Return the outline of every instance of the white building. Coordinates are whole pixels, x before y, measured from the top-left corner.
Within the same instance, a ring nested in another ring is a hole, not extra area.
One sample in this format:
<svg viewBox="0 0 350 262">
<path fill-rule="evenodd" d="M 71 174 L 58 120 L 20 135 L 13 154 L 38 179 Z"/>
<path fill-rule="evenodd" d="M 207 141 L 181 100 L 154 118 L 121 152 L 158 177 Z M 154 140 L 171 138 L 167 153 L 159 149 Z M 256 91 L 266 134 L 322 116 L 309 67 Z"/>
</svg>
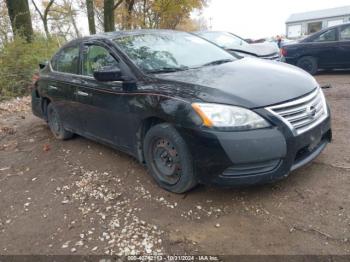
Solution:
<svg viewBox="0 0 350 262">
<path fill-rule="evenodd" d="M 345 23 L 350 22 L 350 6 L 344 6 L 340 7 L 322 10 L 300 13 L 293 14 L 287 19 L 286 24 L 286 34 L 287 38 L 295 39 L 303 36 L 308 35 L 321 30 L 321 29 Z"/>
</svg>

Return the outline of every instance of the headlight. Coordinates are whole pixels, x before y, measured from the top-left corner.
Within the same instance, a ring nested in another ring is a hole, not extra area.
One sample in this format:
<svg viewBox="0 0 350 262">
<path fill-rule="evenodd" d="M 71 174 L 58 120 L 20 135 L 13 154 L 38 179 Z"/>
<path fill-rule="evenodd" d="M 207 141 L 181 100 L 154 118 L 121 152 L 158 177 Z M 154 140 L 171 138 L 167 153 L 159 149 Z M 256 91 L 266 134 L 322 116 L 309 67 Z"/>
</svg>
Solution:
<svg viewBox="0 0 350 262">
<path fill-rule="evenodd" d="M 322 104 L 325 111 L 325 114 L 328 115 L 328 111 L 326 99 L 323 91 L 322 88 L 319 87 L 321 98 Z"/>
<path fill-rule="evenodd" d="M 253 111 L 243 108 L 235 106 L 222 105 L 218 104 L 204 103 L 193 103 L 192 106 L 193 108 L 201 118 L 203 120 L 203 124 L 208 127 L 214 127 L 222 129 L 239 130 L 247 130 L 263 128 L 269 127 L 270 125 L 267 121 Z"/>
</svg>

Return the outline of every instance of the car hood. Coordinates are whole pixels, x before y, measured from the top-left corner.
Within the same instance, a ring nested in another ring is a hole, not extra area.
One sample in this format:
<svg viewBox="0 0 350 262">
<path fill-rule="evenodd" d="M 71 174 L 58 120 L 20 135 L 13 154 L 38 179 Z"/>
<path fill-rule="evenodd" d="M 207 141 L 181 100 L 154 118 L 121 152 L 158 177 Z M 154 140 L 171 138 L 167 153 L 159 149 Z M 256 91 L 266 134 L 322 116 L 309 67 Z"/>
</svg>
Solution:
<svg viewBox="0 0 350 262">
<path fill-rule="evenodd" d="M 277 62 L 254 58 L 246 58 L 219 65 L 205 67 L 172 73 L 162 74 L 155 75 L 159 80 L 173 83 L 168 91 L 174 95 L 189 96 L 207 102 L 218 103 L 242 106 L 248 108 L 257 108 L 280 103 L 302 96 L 310 92 L 317 87 L 317 83 L 313 77 L 300 69 L 293 66 Z"/>
<path fill-rule="evenodd" d="M 237 46 L 232 47 L 227 50 L 241 52 L 246 53 L 259 57 L 263 57 L 272 55 L 278 53 L 279 51 L 277 46 L 273 44 L 269 43 L 260 43 L 256 44 L 253 44 Z"/>
</svg>

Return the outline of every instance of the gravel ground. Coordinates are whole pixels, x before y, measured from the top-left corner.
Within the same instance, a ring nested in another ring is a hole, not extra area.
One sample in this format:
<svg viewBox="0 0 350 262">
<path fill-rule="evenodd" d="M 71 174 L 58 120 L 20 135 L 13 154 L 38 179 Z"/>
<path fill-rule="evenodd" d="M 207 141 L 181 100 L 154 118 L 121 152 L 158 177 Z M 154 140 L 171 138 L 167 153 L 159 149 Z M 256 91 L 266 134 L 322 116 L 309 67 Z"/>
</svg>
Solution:
<svg viewBox="0 0 350 262">
<path fill-rule="evenodd" d="M 229 189 L 201 186 L 184 195 L 171 194 L 159 188 L 139 163 L 131 157 L 104 146 L 80 137 L 64 142 L 55 140 L 44 122 L 31 115 L 29 98 L 19 99 L 0 104 L 0 254 L 194 254 L 213 254 L 217 255 L 240 254 L 350 254 L 350 72 L 323 74 L 316 77 L 321 84 L 331 84 L 333 88 L 324 90 L 332 110 L 334 141 L 312 164 L 293 173 L 286 179 L 276 184 L 243 189 Z"/>
</svg>

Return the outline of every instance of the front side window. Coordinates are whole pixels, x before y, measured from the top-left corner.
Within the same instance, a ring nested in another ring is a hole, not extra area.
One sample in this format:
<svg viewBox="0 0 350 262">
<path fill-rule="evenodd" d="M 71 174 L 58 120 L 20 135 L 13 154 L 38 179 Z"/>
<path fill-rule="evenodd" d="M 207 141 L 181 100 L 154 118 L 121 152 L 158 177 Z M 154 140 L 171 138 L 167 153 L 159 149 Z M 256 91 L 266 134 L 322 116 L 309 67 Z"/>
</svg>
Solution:
<svg viewBox="0 0 350 262">
<path fill-rule="evenodd" d="M 104 67 L 119 67 L 118 63 L 114 57 L 109 53 L 109 51 L 104 48 L 100 46 L 94 45 L 92 45 L 87 47 L 84 51 L 83 55 L 82 68 L 82 74 L 88 76 L 93 76 L 93 73 L 98 70 Z"/>
<path fill-rule="evenodd" d="M 131 35 L 122 36 L 114 40 L 118 45 L 130 58 L 138 67 L 147 72 L 154 72 L 164 70 L 164 71 L 173 69 L 182 70 L 198 67 L 217 61 L 231 61 L 235 59 L 233 56 L 220 48 L 196 36 L 187 33 L 175 32 L 163 33 Z"/>
<path fill-rule="evenodd" d="M 249 44 L 242 39 L 232 34 L 224 32 L 203 32 L 205 33 L 200 33 L 199 35 L 208 40 L 226 49 L 233 49 L 237 47 L 238 46 L 248 45 Z"/>
<path fill-rule="evenodd" d="M 340 31 L 340 40 L 347 41 L 349 41 L 350 39 L 350 26 L 348 26 L 344 28 Z"/>
<path fill-rule="evenodd" d="M 55 71 L 66 73 L 74 74 L 78 74 L 79 66 L 78 68 L 79 60 L 79 46 L 75 46 L 73 47 L 69 47 L 65 48 L 59 52 L 52 62 L 52 66 Z"/>
<path fill-rule="evenodd" d="M 336 29 L 332 29 L 330 30 L 329 30 L 323 33 L 316 38 L 315 37 L 314 42 L 323 42 L 336 41 Z"/>
</svg>

